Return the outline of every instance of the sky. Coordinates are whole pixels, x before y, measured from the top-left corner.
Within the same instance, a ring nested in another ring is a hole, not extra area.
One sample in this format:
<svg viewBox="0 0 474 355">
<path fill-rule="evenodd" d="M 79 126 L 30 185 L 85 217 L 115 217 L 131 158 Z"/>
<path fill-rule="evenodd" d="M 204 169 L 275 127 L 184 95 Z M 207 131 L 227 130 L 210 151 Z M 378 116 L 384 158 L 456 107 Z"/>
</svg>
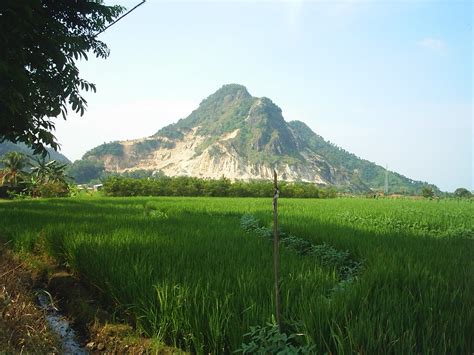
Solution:
<svg viewBox="0 0 474 355">
<path fill-rule="evenodd" d="M 446 192 L 462 186 L 474 191 L 473 62 L 473 5 L 471 1 L 361 1 L 357 0 L 337 1 L 169 1 L 149 0 L 99 36 L 112 51 L 106 60 L 90 57 L 78 64 L 81 77 L 97 85 L 97 94 L 84 93 L 89 108 L 82 118 L 72 114 L 66 120 L 56 119 L 56 134 L 65 156 L 72 160 L 79 159 L 88 150 L 105 142 L 145 137 L 189 114 L 205 98 L 225 84 L 236 83 L 243 84 L 254 97 L 268 97 L 281 108 L 286 121 L 301 120 L 319 135 L 358 156 L 414 179 L 433 183 Z M 129 9 L 141 1 L 116 0 L 105 3 L 122 5 Z"/>
</svg>

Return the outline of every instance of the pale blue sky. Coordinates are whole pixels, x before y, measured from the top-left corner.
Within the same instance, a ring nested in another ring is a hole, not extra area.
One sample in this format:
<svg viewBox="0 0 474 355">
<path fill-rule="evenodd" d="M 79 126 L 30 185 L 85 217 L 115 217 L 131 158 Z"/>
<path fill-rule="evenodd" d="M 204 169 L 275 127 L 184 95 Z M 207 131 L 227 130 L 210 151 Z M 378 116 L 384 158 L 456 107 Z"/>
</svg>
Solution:
<svg viewBox="0 0 474 355">
<path fill-rule="evenodd" d="M 266 1 L 171 2 L 148 0 L 145 4 L 101 35 L 112 51 L 107 61 L 93 59 L 79 64 L 82 76 L 98 85 L 98 93 L 86 96 L 90 107 L 82 119 L 72 116 L 65 122 L 58 122 L 57 136 L 67 157 L 76 159 L 97 144 L 114 140 L 137 138 L 153 134 L 161 127 L 188 115 L 202 100 L 227 82 L 244 84 L 253 96 L 267 96 L 281 107 L 286 120 L 302 120 L 323 137 L 357 155 L 414 179 L 427 181 L 449 191 L 461 186 L 474 190 L 473 153 L 473 8 L 471 1 L 305 1 L 273 2 Z M 117 0 L 107 2 L 132 7 L 140 1 Z"/>
</svg>

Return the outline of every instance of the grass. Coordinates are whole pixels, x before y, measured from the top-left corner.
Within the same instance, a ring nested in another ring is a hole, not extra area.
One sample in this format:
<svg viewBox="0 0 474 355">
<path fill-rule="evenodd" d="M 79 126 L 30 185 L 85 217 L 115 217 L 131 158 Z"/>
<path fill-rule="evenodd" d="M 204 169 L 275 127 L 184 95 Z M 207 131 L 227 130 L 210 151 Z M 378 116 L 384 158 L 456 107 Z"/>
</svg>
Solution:
<svg viewBox="0 0 474 355">
<path fill-rule="evenodd" d="M 0 235 L 13 240 L 16 250 L 31 251 L 40 240 L 49 254 L 72 269 L 79 276 L 103 291 L 105 301 L 113 304 L 118 315 L 132 320 L 139 331 L 162 342 L 198 353 L 223 353 L 239 348 L 251 326 L 263 325 L 273 318 L 272 246 L 269 241 L 244 231 L 240 225 L 241 216 L 249 212 L 265 226 L 272 222 L 271 200 L 244 198 L 76 198 L 11 202 L 0 204 Z M 297 337 L 299 342 L 315 345 L 319 352 L 346 353 L 412 353 L 435 354 L 447 353 L 468 354 L 474 352 L 474 257 L 474 203 L 452 200 L 430 201 L 347 199 L 319 200 L 280 200 L 281 229 L 316 246 L 325 243 L 331 250 L 348 251 L 350 258 L 363 264 L 356 280 L 342 288 L 337 286 L 341 280 L 336 269 L 322 262 L 313 255 L 300 255 L 290 248 L 282 248 L 282 300 L 285 331 L 302 335 Z"/>
</svg>

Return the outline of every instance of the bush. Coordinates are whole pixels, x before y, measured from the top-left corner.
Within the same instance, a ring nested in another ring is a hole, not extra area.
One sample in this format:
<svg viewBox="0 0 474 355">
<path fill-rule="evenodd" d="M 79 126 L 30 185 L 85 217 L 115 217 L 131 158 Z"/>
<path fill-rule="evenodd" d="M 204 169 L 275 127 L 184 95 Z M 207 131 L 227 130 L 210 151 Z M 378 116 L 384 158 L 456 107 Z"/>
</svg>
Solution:
<svg viewBox="0 0 474 355">
<path fill-rule="evenodd" d="M 293 334 L 288 335 L 284 333 L 280 333 L 277 325 L 269 323 L 265 327 L 258 326 L 250 327 L 250 332 L 244 335 L 245 336 L 250 338 L 248 343 L 243 343 L 236 353 L 249 354 L 315 354 L 316 346 L 302 345 L 295 344 L 297 335 Z"/>
<path fill-rule="evenodd" d="M 23 192 L 24 188 L 24 187 L 19 186 L 15 187 L 5 186 L 0 186 L 0 198 L 11 198 L 12 194 L 19 194 Z"/>
<path fill-rule="evenodd" d="M 472 193 L 468 190 L 465 188 L 459 188 L 455 190 L 454 193 L 455 196 L 461 198 L 468 198 L 472 197 Z"/>
<path fill-rule="evenodd" d="M 430 198 L 434 197 L 434 192 L 432 188 L 430 187 L 424 187 L 422 190 L 422 196 L 426 198 Z"/>
<path fill-rule="evenodd" d="M 38 197 L 43 197 L 47 198 L 54 197 L 69 197 L 70 193 L 69 187 L 67 184 L 56 182 L 49 182 L 40 185 L 36 187 L 32 193 L 33 196 Z"/>
</svg>

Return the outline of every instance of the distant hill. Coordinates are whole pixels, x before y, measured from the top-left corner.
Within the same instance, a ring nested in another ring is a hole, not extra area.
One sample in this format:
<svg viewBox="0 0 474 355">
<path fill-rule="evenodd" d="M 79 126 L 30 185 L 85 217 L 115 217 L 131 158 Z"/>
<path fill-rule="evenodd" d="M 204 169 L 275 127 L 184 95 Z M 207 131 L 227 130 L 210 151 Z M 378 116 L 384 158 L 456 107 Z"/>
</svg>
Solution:
<svg viewBox="0 0 474 355">
<path fill-rule="evenodd" d="M 8 141 L 4 141 L 6 142 L 0 143 L 0 157 L 7 153 L 11 151 L 18 151 L 31 156 L 33 155 L 33 150 L 29 148 L 23 143 L 13 143 Z M 71 162 L 67 157 L 60 153 L 55 151 L 51 148 L 47 148 L 49 155 L 48 159 L 70 164 Z"/>
<path fill-rule="evenodd" d="M 251 96 L 243 85 L 231 84 L 223 87 L 202 101 L 197 109 L 192 112 L 189 116 L 163 128 L 147 138 L 109 143 L 96 147 L 85 154 L 83 160 L 103 162 L 106 171 L 124 172 L 144 169 L 148 170 L 159 171 L 169 176 L 185 175 L 206 178 L 218 178 L 223 175 L 228 178 L 245 180 L 258 179 L 271 179 L 274 167 L 282 180 L 307 182 L 323 185 L 330 185 L 351 191 L 361 192 L 383 190 L 385 178 L 385 168 L 356 156 L 330 143 L 315 133 L 305 124 L 299 121 L 285 122 L 281 109 L 266 97 L 259 98 Z M 388 172 L 389 192 L 409 193 L 420 192 L 427 183 L 413 180 L 394 172 Z"/>
</svg>

